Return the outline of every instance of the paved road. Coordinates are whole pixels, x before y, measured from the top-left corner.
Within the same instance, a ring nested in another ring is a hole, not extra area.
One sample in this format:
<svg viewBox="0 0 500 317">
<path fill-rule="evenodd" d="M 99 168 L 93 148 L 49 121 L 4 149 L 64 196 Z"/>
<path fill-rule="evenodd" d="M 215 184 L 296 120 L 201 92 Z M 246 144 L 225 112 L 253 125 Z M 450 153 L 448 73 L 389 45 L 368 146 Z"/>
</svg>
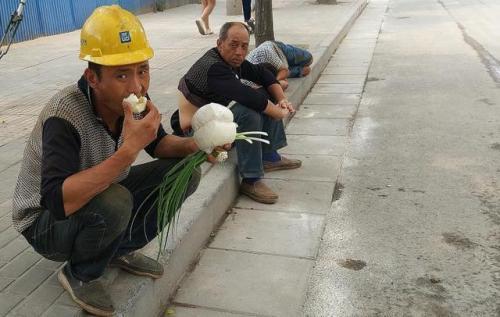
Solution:
<svg viewBox="0 0 500 317">
<path fill-rule="evenodd" d="M 305 311 L 307 316 L 500 316 L 500 185 L 498 181 L 500 156 L 500 76 L 500 5 L 497 1 L 465 0 L 428 0 L 384 1 L 370 1 L 380 6 L 380 15 L 372 14 L 371 21 L 374 27 L 382 17 L 383 22 L 374 50 L 367 81 L 352 132 L 340 179 L 343 188 L 329 215 L 317 263 L 310 281 Z"/>
</svg>

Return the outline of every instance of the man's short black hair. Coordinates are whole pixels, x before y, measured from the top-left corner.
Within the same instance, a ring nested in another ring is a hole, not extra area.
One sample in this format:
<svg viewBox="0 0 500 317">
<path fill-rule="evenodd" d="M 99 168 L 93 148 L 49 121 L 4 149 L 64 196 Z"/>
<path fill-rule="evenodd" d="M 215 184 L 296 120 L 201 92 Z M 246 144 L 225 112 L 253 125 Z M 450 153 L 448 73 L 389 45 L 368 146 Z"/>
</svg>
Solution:
<svg viewBox="0 0 500 317">
<path fill-rule="evenodd" d="M 225 22 L 220 29 L 219 35 L 219 39 L 223 41 L 227 39 L 229 30 L 232 26 L 239 25 L 243 26 L 250 36 L 250 33 L 247 25 L 241 22 Z"/>
<path fill-rule="evenodd" d="M 101 79 L 101 72 L 102 66 L 98 64 L 92 62 L 88 62 L 88 68 L 96 73 L 98 79 Z"/>
</svg>

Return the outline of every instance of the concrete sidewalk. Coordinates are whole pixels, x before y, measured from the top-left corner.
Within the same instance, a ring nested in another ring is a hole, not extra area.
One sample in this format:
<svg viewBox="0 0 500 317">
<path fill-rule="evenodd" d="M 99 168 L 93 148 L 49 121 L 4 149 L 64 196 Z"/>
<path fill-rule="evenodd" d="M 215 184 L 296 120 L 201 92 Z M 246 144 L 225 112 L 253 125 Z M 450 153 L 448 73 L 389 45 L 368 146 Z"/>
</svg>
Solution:
<svg viewBox="0 0 500 317">
<path fill-rule="evenodd" d="M 25 142 L 43 105 L 56 91 L 76 81 L 86 65 L 77 59 L 79 32 L 73 32 L 13 45 L 8 55 L 0 61 L 0 178 L 3 185 L 0 189 L 0 315 L 19 316 L 68 316 L 80 314 L 80 310 L 60 287 L 54 274 L 61 264 L 43 259 L 30 248 L 11 226 L 10 213 L 12 193 L 19 169 Z M 166 275 L 158 281 L 137 277 L 115 270 L 109 270 L 102 279 L 109 285 L 121 315 L 132 316 L 156 316 L 173 294 L 183 276 L 237 197 L 238 179 L 234 164 L 228 163 L 223 166 L 205 166 L 202 183 L 198 191 L 185 203 L 174 235 L 170 237 L 168 254 L 161 258 L 166 267 Z M 282 41 L 307 47 L 314 54 L 313 74 L 305 78 L 292 80 L 287 94 L 292 102 L 299 106 L 326 65 L 330 57 L 365 4 L 367 0 L 349 0 L 336 5 L 317 5 L 309 1 L 289 0 L 274 0 L 274 24 L 276 38 Z M 169 128 L 168 119 L 176 107 L 176 88 L 179 79 L 198 57 L 215 44 L 216 35 L 204 37 L 196 33 L 194 20 L 199 13 L 199 5 L 188 5 L 159 13 L 140 16 L 156 54 L 152 62 L 152 81 L 150 96 L 163 113 L 165 127 Z M 296 175 L 291 179 L 277 172 L 269 182 L 282 193 L 280 210 L 299 211 L 316 204 L 317 197 L 313 195 L 308 199 L 298 201 L 289 196 L 294 192 L 283 190 L 283 183 L 303 191 L 303 178 Z M 304 136 L 307 126 L 298 122 L 291 125 L 288 152 L 300 157 L 310 153 L 307 148 L 296 149 L 296 141 L 307 139 L 311 145 L 321 140 L 321 136 Z M 223 22 L 230 20 L 242 20 L 241 16 L 225 17 L 225 2 L 219 1 L 211 19 L 216 31 Z M 325 93 L 332 93 L 327 86 L 315 93 L 310 102 L 318 104 L 336 97 Z M 310 188 L 311 192 L 325 193 L 331 190 L 336 179 L 320 177 L 319 181 L 329 183 L 326 187 L 321 183 Z M 347 104 L 359 98 L 356 94 L 336 96 Z M 345 129 L 344 122 L 337 125 L 325 126 L 326 134 L 331 136 L 330 129 Z M 157 254 L 154 241 L 144 249 L 146 254 Z M 238 208 L 253 209 L 245 200 L 239 200 Z M 338 167 L 333 163 L 322 168 L 334 171 Z M 221 258 L 214 252 L 213 263 Z M 311 254 L 298 254 L 307 260 Z M 325 205 L 316 209 L 320 213 L 324 211 Z M 313 159 L 306 164 L 318 165 Z"/>
</svg>

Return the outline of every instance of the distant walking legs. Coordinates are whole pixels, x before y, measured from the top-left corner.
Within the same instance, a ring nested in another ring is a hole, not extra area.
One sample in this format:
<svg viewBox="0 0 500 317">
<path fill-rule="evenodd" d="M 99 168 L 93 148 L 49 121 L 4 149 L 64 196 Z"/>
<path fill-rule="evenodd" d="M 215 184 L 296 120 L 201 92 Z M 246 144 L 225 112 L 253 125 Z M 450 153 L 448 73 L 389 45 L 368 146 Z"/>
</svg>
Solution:
<svg viewBox="0 0 500 317">
<path fill-rule="evenodd" d="M 202 13 L 199 19 L 197 21 L 196 19 L 196 24 L 200 33 L 200 34 L 204 35 L 213 34 L 209 24 L 209 16 L 213 10 L 216 4 L 216 0 L 203 0 L 201 1 L 202 5 Z"/>
</svg>

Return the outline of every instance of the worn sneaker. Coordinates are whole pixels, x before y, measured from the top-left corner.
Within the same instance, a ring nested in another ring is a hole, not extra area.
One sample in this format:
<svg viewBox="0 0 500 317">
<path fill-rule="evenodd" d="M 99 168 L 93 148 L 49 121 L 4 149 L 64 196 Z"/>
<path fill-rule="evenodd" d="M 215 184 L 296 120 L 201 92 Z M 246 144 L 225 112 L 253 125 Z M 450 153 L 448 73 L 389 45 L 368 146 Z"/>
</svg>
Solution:
<svg viewBox="0 0 500 317">
<path fill-rule="evenodd" d="M 275 193 L 266 185 L 260 180 L 250 184 L 251 183 L 242 182 L 240 186 L 240 193 L 245 195 L 258 202 L 268 204 L 273 204 L 277 202 L 279 196 Z"/>
<path fill-rule="evenodd" d="M 281 156 L 281 160 L 274 162 L 267 161 L 263 161 L 264 172 L 270 172 L 280 170 L 295 169 L 301 167 L 302 163 L 300 160 L 294 159 L 289 159 L 283 156 Z"/>
<path fill-rule="evenodd" d="M 70 271 L 68 265 L 66 265 L 58 272 L 58 279 L 62 286 L 70 295 L 74 301 L 86 311 L 97 316 L 110 316 L 114 315 L 115 311 L 112 300 L 99 281 L 95 280 L 88 282 L 81 281 L 75 278 Z"/>
<path fill-rule="evenodd" d="M 248 26 L 252 29 L 252 32 L 255 28 L 255 20 L 252 18 L 248 19 L 250 20 L 245 21 Z"/>
<path fill-rule="evenodd" d="M 204 23 L 201 19 L 197 19 L 195 22 L 200 34 L 202 35 L 206 35 L 207 33 L 206 28 Z"/>
<path fill-rule="evenodd" d="M 160 278 L 163 274 L 164 270 L 162 265 L 157 261 L 142 254 L 138 252 L 132 252 L 126 255 L 118 257 L 112 260 L 109 265 L 112 267 L 118 267 L 131 273 L 137 275 L 143 276 L 147 276 L 151 277 L 155 279 Z"/>
</svg>

